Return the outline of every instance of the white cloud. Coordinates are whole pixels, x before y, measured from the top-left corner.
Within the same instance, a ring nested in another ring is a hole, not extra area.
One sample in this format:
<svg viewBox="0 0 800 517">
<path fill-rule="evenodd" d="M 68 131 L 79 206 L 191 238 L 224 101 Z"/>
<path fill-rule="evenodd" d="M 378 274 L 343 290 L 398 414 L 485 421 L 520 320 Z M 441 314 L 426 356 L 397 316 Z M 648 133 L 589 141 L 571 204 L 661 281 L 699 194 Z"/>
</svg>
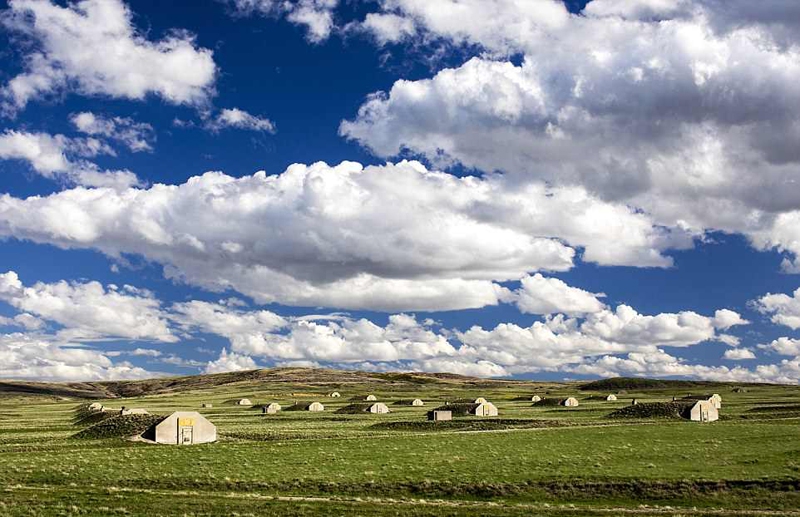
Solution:
<svg viewBox="0 0 800 517">
<path fill-rule="evenodd" d="M 371 95 L 353 120 L 342 122 L 341 134 L 361 143 L 380 157 L 416 152 L 441 165 L 459 163 L 487 172 L 504 171 L 522 184 L 546 181 L 556 186 L 576 185 L 597 193 L 601 199 L 626 203 L 640 209 L 666 228 L 688 230 L 697 235 L 713 230 L 745 234 L 758 249 L 777 249 L 796 256 L 799 252 L 800 191 L 794 187 L 800 166 L 796 145 L 800 99 L 800 57 L 796 27 L 798 7 L 782 7 L 786 2 L 750 3 L 735 1 L 734 10 L 718 0 L 617 2 L 594 0 L 582 16 L 568 14 L 562 2 L 383 0 L 380 12 L 400 17 L 414 24 L 413 44 L 441 41 L 482 47 L 486 52 L 453 69 L 441 70 L 430 79 L 397 81 L 388 92 Z M 518 65 L 502 58 L 510 52 L 525 56 Z M 785 270 L 800 271 L 790 258 Z"/>
<path fill-rule="evenodd" d="M 368 32 L 373 35 L 379 44 L 396 43 L 413 36 L 416 32 L 415 24 L 411 19 L 394 14 L 372 13 L 368 13 L 363 22 L 352 27 Z"/>
<path fill-rule="evenodd" d="M 711 366 L 690 364 L 659 350 L 652 353 L 632 353 L 625 357 L 605 356 L 595 361 L 564 369 L 573 373 L 606 377 L 622 376 L 661 377 L 679 377 L 694 378 L 722 382 L 761 382 L 797 384 L 800 379 L 800 362 L 796 359 L 783 361 L 777 364 L 759 365 L 752 369 L 740 367 L 730 368 L 723 366 Z"/>
<path fill-rule="evenodd" d="M 564 282 L 555 278 L 546 278 L 538 274 L 521 279 L 521 288 L 515 292 L 512 299 L 523 313 L 546 315 L 557 313 L 562 313 L 570 315 L 576 315 L 599 312 L 606 307 L 597 297 L 605 296 L 601 293 L 593 293 L 577 288 L 569 286 Z"/>
<path fill-rule="evenodd" d="M 117 189 L 129 188 L 141 184 L 135 174 L 127 170 L 115 171 L 102 171 L 94 164 L 83 159 L 101 154 L 114 154 L 113 150 L 106 144 L 94 138 L 82 139 L 68 138 L 62 135 L 53 136 L 46 133 L 35 133 L 7 130 L 0 135 L 0 160 L 19 160 L 27 162 L 33 171 L 46 178 L 59 179 L 69 184 L 75 184 L 90 187 L 107 187 Z"/>
<path fill-rule="evenodd" d="M 461 178 L 428 170 L 413 162 L 366 168 L 346 161 L 337 167 L 294 165 L 280 175 L 233 178 L 220 173 L 208 173 L 177 186 L 155 185 L 148 189 L 131 189 L 119 192 L 76 189 L 24 200 L 0 195 L 0 234 L 68 248 L 95 248 L 114 258 L 128 252 L 165 265 L 167 275 L 208 289 L 234 289 L 260 302 L 394 311 L 460 309 L 497 304 L 505 291 L 494 282 L 519 279 L 534 271 L 564 271 L 572 266 L 574 251 L 557 240 L 536 235 L 553 235 L 598 248 L 603 241 L 622 255 L 659 255 L 658 248 L 665 243 L 640 214 L 569 193 L 525 190 L 508 197 L 502 178 Z M 602 216 L 582 234 L 580 221 L 594 215 Z M 617 241 L 617 228 L 625 234 Z"/>
<path fill-rule="evenodd" d="M 781 337 L 765 345 L 759 345 L 758 348 L 786 356 L 800 357 L 800 340 L 786 337 Z"/>
<path fill-rule="evenodd" d="M 530 1 L 526 0 L 439 0 L 432 2 L 421 0 L 379 0 L 382 14 L 367 16 L 363 24 L 363 29 L 371 31 L 379 41 L 399 41 L 398 27 L 407 27 L 401 34 L 406 37 L 415 34 L 435 39 L 440 38 L 459 44 L 481 44 L 498 53 L 512 53 L 518 51 L 522 42 L 542 38 L 543 31 L 564 27 L 569 20 L 569 14 L 561 1 L 553 0 Z M 394 16 L 387 21 L 386 16 Z"/>
<path fill-rule="evenodd" d="M 794 330 L 800 329 L 800 287 L 790 296 L 782 293 L 776 294 L 768 294 L 754 301 L 754 305 L 757 310 L 763 314 L 769 315 L 772 322 L 776 324 L 786 326 Z"/>
<path fill-rule="evenodd" d="M 106 117 L 89 112 L 82 112 L 71 115 L 72 124 L 81 132 L 93 136 L 100 136 L 120 142 L 134 152 L 153 151 L 152 143 L 155 139 L 153 127 L 149 124 L 137 122 L 127 117 Z"/>
<path fill-rule="evenodd" d="M 0 299 L 19 310 L 32 314 L 42 319 L 56 323 L 63 327 L 56 335 L 62 340 L 110 339 L 143 339 L 174 343 L 177 339 L 172 333 L 160 310 L 160 302 L 147 293 L 142 293 L 130 288 L 116 289 L 106 288 L 97 282 L 75 283 L 60 282 L 49 284 L 40 282 L 28 287 L 24 286 L 16 273 L 11 271 L 0 275 Z"/>
<path fill-rule="evenodd" d="M 78 380 L 89 381 L 152 378 L 156 374 L 123 362 L 115 364 L 103 353 L 73 344 L 65 343 L 56 343 L 33 336 L 18 333 L 14 334 L 0 334 L 0 378 L 8 378 L 24 380 L 51 381 L 73 381 Z"/>
<path fill-rule="evenodd" d="M 308 40 L 314 43 L 319 43 L 327 39 L 335 28 L 334 17 L 334 12 L 340 0 L 228 0 L 238 15 L 248 15 L 257 14 L 274 17 L 285 16 L 287 20 L 295 24 L 305 26 Z"/>
<path fill-rule="evenodd" d="M 755 359 L 756 356 L 752 350 L 745 348 L 733 348 L 725 351 L 723 355 L 724 359 L 740 361 L 738 360 L 744 360 Z"/>
<path fill-rule="evenodd" d="M 11 0 L 5 15 L 6 26 L 33 43 L 31 52 L 25 56 L 25 71 L 9 81 L 2 92 L 6 102 L 5 109 L 12 112 L 22 108 L 33 98 L 75 89 L 81 94 L 140 100 L 154 93 L 170 103 L 203 105 L 212 94 L 217 70 L 210 50 L 197 47 L 192 36 L 184 31 L 174 31 L 159 41 L 149 41 L 132 25 L 132 13 L 121 0 L 83 0 L 63 7 L 48 0 Z"/>
<path fill-rule="evenodd" d="M 210 130 L 216 132 L 226 128 L 231 128 L 256 131 L 261 131 L 269 133 L 275 133 L 276 129 L 274 123 L 269 119 L 253 115 L 243 110 L 236 108 L 223 109 L 213 118 L 206 121 L 205 127 Z"/>
<path fill-rule="evenodd" d="M 726 330 L 734 326 L 749 325 L 749 321 L 743 319 L 741 315 L 734 311 L 727 309 L 720 309 L 715 312 L 713 323 L 714 327 L 720 330 Z"/>
<path fill-rule="evenodd" d="M 251 357 L 235 353 L 228 353 L 227 350 L 223 349 L 218 359 L 213 361 L 209 361 L 206 366 L 203 373 L 209 374 L 248 370 L 255 369 L 259 367 Z"/>
</svg>

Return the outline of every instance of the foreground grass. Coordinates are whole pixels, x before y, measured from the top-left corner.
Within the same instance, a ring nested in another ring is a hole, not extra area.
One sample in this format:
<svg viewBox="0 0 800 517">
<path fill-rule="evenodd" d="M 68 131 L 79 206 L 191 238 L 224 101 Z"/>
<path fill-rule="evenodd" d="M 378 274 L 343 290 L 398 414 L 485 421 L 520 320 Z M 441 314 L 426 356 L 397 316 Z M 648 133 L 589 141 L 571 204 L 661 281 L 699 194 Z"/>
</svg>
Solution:
<svg viewBox="0 0 800 517">
<path fill-rule="evenodd" d="M 530 407 L 530 403 L 512 400 L 522 393 L 505 391 L 483 392 L 502 409 L 499 423 L 472 420 L 437 428 L 413 423 L 422 421 L 426 408 L 394 407 L 391 415 L 348 415 L 289 413 L 263 417 L 258 411 L 223 404 L 240 395 L 261 402 L 275 400 L 287 405 L 295 397 L 323 400 L 331 411 L 348 403 L 322 399 L 323 390 L 302 392 L 295 386 L 278 392 L 250 386 L 124 400 L 125 405 L 164 413 L 213 401 L 215 408 L 203 411 L 218 427 L 220 443 L 189 447 L 156 446 L 119 440 L 78 440 L 70 437 L 81 429 L 72 423 L 76 401 L 32 397 L 0 398 L 0 515 L 232 515 L 348 515 L 524 515 L 611 514 L 618 513 L 657 514 L 701 511 L 716 515 L 753 515 L 786 514 L 800 507 L 800 420 L 763 407 L 798 404 L 800 395 L 794 388 L 757 387 L 744 394 L 724 394 L 726 419 L 707 426 L 686 422 L 617 422 L 604 417 L 630 401 L 584 403 L 577 409 Z M 460 394 L 420 388 L 429 407 Z M 671 392 L 633 393 L 640 400 L 671 400 Z M 409 393 L 379 392 L 380 399 L 409 398 Z M 565 385 L 564 394 L 575 392 Z"/>
</svg>

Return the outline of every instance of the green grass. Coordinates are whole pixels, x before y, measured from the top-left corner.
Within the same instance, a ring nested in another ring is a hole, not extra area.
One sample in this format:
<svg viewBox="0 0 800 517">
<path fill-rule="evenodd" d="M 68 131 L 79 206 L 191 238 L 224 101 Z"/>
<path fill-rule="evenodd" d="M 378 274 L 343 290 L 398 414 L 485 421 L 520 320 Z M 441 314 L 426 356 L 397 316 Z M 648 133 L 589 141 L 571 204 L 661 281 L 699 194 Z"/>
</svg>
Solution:
<svg viewBox="0 0 800 517">
<path fill-rule="evenodd" d="M 132 398 L 100 401 L 109 407 L 142 407 L 157 415 L 185 409 L 199 410 L 218 426 L 219 443 L 187 447 L 152 445 L 119 439 L 71 439 L 82 427 L 74 424 L 79 399 L 33 395 L 0 397 L 0 515 L 479 515 L 606 515 L 624 511 L 640 514 L 679 515 L 704 511 L 718 515 L 740 515 L 767 511 L 788 513 L 800 507 L 800 418 L 787 416 L 785 410 L 800 404 L 800 390 L 794 387 L 748 386 L 747 393 L 732 393 L 730 387 L 714 387 L 723 397 L 722 421 L 711 424 L 657 420 L 613 420 L 607 416 L 636 398 L 641 402 L 665 402 L 687 394 L 686 387 L 630 391 L 617 401 L 590 400 L 573 385 L 547 385 L 548 397 L 561 398 L 579 393 L 579 408 L 535 407 L 521 397 L 546 390 L 542 386 L 511 384 L 477 389 L 456 383 L 407 383 L 392 377 L 385 385 L 323 385 L 254 381 Z M 431 407 L 462 397 L 484 396 L 500 408 L 500 418 L 467 418 L 452 422 L 427 423 L 424 416 Z M 324 413 L 292 412 L 264 415 L 249 408 L 223 404 L 246 395 L 259 403 L 277 402 L 286 408 L 295 400 L 319 400 L 327 407 Z M 393 410 L 389 415 L 336 414 L 354 394 L 374 393 Z M 424 407 L 390 405 L 394 400 L 418 398 L 426 400 Z M 326 392 L 341 391 L 342 399 L 325 398 Z M 213 409 L 199 409 L 202 402 L 214 403 Z M 757 410 L 772 405 L 780 411 Z"/>
</svg>

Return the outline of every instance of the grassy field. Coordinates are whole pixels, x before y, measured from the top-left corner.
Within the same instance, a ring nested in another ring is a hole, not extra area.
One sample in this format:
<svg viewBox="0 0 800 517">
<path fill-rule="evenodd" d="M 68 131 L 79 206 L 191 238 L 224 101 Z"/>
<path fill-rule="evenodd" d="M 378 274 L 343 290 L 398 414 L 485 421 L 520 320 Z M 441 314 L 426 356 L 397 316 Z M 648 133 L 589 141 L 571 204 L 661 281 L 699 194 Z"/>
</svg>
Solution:
<svg viewBox="0 0 800 517">
<path fill-rule="evenodd" d="M 218 443 L 183 447 L 139 443 L 120 438 L 98 440 L 73 438 L 84 426 L 74 424 L 76 408 L 87 400 L 59 393 L 0 394 L 0 515 L 622 515 L 800 515 L 800 388 L 750 385 L 744 393 L 733 393 L 733 386 L 700 387 L 674 386 L 629 390 L 615 402 L 586 399 L 606 393 L 580 390 L 578 384 L 488 383 L 431 378 L 420 380 L 368 379 L 337 384 L 329 377 L 318 383 L 304 382 L 296 375 L 282 383 L 274 379 L 191 385 L 137 397 L 100 400 L 109 407 L 141 407 L 159 415 L 186 409 L 202 411 L 218 428 Z M 670 401 L 674 397 L 715 391 L 723 396 L 722 420 L 709 425 L 676 420 L 615 420 L 606 417 L 634 397 L 641 401 Z M 497 405 L 501 415 L 495 419 L 468 418 L 438 426 L 425 423 L 425 411 L 450 399 L 484 396 Z M 286 407 L 296 400 L 319 400 L 326 405 L 325 413 L 283 412 L 273 416 L 228 402 L 245 396 L 258 405 L 275 401 Z M 393 410 L 389 415 L 333 414 L 353 397 L 373 393 Z M 518 398 L 536 393 L 548 397 L 576 396 L 582 403 L 578 408 L 536 407 Z M 425 399 L 426 407 L 396 406 L 392 401 L 417 397 Z M 339 400 L 324 396 L 335 389 L 343 395 Z M 201 403 L 213 403 L 214 408 L 200 409 Z"/>
</svg>

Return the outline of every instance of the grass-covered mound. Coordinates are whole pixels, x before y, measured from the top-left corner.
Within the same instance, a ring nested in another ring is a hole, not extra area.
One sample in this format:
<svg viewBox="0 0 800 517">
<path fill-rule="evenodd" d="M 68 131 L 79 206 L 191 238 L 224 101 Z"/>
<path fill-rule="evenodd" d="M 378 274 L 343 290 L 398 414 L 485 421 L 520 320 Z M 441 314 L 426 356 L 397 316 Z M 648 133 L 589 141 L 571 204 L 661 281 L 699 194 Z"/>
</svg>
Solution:
<svg viewBox="0 0 800 517">
<path fill-rule="evenodd" d="M 85 439 L 125 438 L 142 434 L 149 428 L 164 419 L 164 416 L 139 414 L 132 414 L 130 415 L 117 415 L 106 419 L 79 432 L 73 436 L 74 438 Z"/>
<path fill-rule="evenodd" d="M 377 430 L 400 431 L 451 431 L 455 430 L 474 431 L 482 431 L 512 429 L 527 429 L 561 427 L 572 425 L 566 422 L 554 420 L 497 419 L 476 419 L 471 420 L 429 421 L 412 421 L 384 422 L 373 425 L 369 429 Z"/>
<path fill-rule="evenodd" d="M 343 407 L 334 412 L 337 414 L 357 414 L 367 412 L 369 411 L 369 408 L 375 403 L 354 403 Z"/>
<path fill-rule="evenodd" d="M 718 383 L 699 381 L 673 380 L 656 379 L 636 378 L 619 377 L 594 381 L 582 385 L 578 388 L 583 391 L 614 392 L 621 390 L 639 390 L 681 388 L 689 388 L 708 387 L 718 385 Z"/>
<path fill-rule="evenodd" d="M 392 405 L 401 406 L 413 406 L 413 402 L 417 399 L 401 399 L 393 402 Z"/>
<path fill-rule="evenodd" d="M 683 412 L 687 409 L 688 405 L 684 403 L 676 402 L 652 402 L 650 403 L 641 403 L 624 407 L 617 410 L 608 415 L 609 418 L 616 419 L 680 419 Z"/>
<path fill-rule="evenodd" d="M 534 403 L 533 402 L 533 406 L 538 407 L 552 407 L 561 405 L 561 404 L 564 399 L 554 398 L 544 398 Z"/>
<path fill-rule="evenodd" d="M 468 416 L 472 415 L 475 408 L 480 404 L 470 403 L 450 403 L 436 408 L 432 411 L 451 411 L 453 417 L 459 417 Z"/>
<path fill-rule="evenodd" d="M 78 415 L 76 417 L 73 421 L 73 425 L 85 427 L 93 425 L 118 415 L 118 412 L 100 411 L 94 411 Z"/>
</svg>

